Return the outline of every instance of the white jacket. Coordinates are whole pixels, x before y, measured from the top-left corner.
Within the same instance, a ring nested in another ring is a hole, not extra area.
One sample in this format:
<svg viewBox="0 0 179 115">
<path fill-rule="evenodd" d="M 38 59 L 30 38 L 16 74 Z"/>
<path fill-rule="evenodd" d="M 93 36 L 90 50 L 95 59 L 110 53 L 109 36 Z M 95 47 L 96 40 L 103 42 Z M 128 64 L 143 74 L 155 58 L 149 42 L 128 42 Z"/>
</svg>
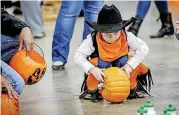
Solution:
<svg viewBox="0 0 179 115">
<path fill-rule="evenodd" d="M 134 53 L 132 54 L 132 58 L 126 62 L 133 68 L 131 69 L 135 69 L 144 59 L 147 55 L 149 51 L 149 49 L 146 43 L 141 39 L 137 37 L 133 34 L 130 32 L 126 32 L 127 36 L 127 41 L 130 51 L 131 49 Z M 95 66 L 91 64 L 87 59 L 87 57 L 91 55 L 94 52 L 95 48 L 94 49 L 92 38 L 90 33 L 87 37 L 82 43 L 75 53 L 74 59 L 75 63 L 77 63 L 87 74 L 89 70 L 93 67 Z"/>
</svg>

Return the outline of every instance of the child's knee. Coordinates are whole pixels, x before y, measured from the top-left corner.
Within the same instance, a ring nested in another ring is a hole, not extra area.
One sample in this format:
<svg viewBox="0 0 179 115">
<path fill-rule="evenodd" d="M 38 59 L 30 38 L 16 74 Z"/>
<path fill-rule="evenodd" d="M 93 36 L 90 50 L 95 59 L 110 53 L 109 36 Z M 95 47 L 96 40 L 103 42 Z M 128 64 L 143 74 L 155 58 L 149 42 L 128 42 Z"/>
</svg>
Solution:
<svg viewBox="0 0 179 115">
<path fill-rule="evenodd" d="M 103 61 L 104 60 L 98 59 L 98 64 L 99 68 L 107 68 L 111 67 L 111 63 Z"/>
<path fill-rule="evenodd" d="M 128 57 L 129 56 L 124 56 L 120 58 L 119 58 L 116 64 L 117 67 L 122 67 L 127 63 Z"/>
</svg>

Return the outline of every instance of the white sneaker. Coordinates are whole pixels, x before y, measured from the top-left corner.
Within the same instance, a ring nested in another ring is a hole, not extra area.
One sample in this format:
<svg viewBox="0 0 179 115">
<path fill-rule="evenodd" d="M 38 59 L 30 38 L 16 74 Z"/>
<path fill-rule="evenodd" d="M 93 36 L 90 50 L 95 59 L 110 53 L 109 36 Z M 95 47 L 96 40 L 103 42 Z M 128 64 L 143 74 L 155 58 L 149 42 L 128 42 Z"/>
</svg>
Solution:
<svg viewBox="0 0 179 115">
<path fill-rule="evenodd" d="M 55 70 L 60 70 L 64 69 L 64 63 L 60 61 L 55 61 L 57 62 L 53 62 L 52 68 Z"/>
<path fill-rule="evenodd" d="M 46 36 L 45 33 L 46 32 L 42 32 L 40 33 L 36 34 L 35 33 L 34 38 L 42 38 Z"/>
</svg>

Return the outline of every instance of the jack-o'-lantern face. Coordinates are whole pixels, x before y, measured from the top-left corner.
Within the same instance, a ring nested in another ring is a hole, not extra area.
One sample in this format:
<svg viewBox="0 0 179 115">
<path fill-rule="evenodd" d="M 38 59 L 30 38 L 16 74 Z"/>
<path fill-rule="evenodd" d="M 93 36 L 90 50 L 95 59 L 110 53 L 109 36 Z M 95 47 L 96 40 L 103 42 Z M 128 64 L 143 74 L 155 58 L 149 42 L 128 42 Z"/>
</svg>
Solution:
<svg viewBox="0 0 179 115">
<path fill-rule="evenodd" d="M 46 71 L 47 66 L 46 62 L 43 57 L 34 50 L 32 50 L 27 54 L 26 50 L 24 49 L 25 50 L 18 51 L 12 58 L 9 65 L 24 79 L 26 85 L 31 85 L 37 83 L 44 75 Z"/>
<path fill-rule="evenodd" d="M 30 75 L 27 81 L 27 84 L 31 85 L 37 83 L 44 75 L 46 71 L 46 68 L 40 69 L 41 68 L 37 68 L 32 75 Z"/>
</svg>

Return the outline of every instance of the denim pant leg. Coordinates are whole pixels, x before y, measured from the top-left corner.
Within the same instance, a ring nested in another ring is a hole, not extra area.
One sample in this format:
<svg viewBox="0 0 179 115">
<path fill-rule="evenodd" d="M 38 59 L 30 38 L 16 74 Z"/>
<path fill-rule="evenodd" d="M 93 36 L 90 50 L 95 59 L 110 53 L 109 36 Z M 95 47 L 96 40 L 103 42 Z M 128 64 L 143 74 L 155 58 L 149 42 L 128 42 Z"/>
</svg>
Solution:
<svg viewBox="0 0 179 115">
<path fill-rule="evenodd" d="M 8 64 L 9 64 L 9 63 L 11 59 L 17 51 L 19 47 L 19 41 L 18 36 L 13 36 L 15 37 L 3 35 L 1 34 L 0 40 L 1 44 L 1 60 Z"/>
<path fill-rule="evenodd" d="M 32 31 L 33 35 L 40 34 L 38 33 L 44 32 L 44 25 L 42 17 L 42 13 L 41 2 L 40 0 L 30 1 L 28 0 L 24 1 L 22 0 L 20 1 L 23 14 L 24 15 L 25 21 L 30 27 Z"/>
<path fill-rule="evenodd" d="M 84 21 L 84 25 L 83 36 L 83 40 L 86 39 L 87 35 L 93 31 L 93 29 L 88 25 L 87 25 L 85 21 L 92 22 L 96 22 L 97 20 L 97 18 L 98 14 L 102 7 L 104 3 L 104 1 L 84 1 L 84 10 L 83 8 L 84 12 L 84 19 L 85 17 Z"/>
<path fill-rule="evenodd" d="M 102 69 L 108 68 L 113 66 L 112 65 L 110 62 L 108 62 L 104 61 L 99 58 L 98 59 L 98 67 Z"/>
<path fill-rule="evenodd" d="M 23 78 L 12 68 L 4 62 L 1 60 L 1 67 L 2 71 L 1 75 L 2 75 L 7 78 L 16 92 L 20 95 L 22 92 L 24 88 L 25 83 L 24 82 Z"/>
<path fill-rule="evenodd" d="M 179 34 L 177 34 L 175 33 L 176 38 L 179 40 Z"/>
<path fill-rule="evenodd" d="M 144 18 L 146 15 L 148 11 L 151 4 L 151 1 L 141 1 L 141 0 L 138 2 L 137 11 L 137 16 L 138 16 L 143 19 L 144 19 Z"/>
<path fill-rule="evenodd" d="M 168 4 L 167 0 L 164 0 L 160 1 L 155 1 L 155 3 L 160 13 L 164 13 L 168 14 Z"/>
<path fill-rule="evenodd" d="M 116 61 L 116 67 L 122 68 L 120 67 L 122 67 L 126 64 L 128 60 L 128 56 L 124 56 L 120 58 Z"/>
<path fill-rule="evenodd" d="M 69 54 L 69 48 L 70 42 L 72 38 L 72 33 L 73 35 L 74 28 L 78 15 L 79 15 L 83 5 L 83 1 L 62 1 L 62 3 L 56 22 L 55 30 L 54 32 L 52 46 L 52 60 L 53 62 L 58 61 L 62 61 L 64 64 L 67 63 L 67 59 Z"/>
</svg>

